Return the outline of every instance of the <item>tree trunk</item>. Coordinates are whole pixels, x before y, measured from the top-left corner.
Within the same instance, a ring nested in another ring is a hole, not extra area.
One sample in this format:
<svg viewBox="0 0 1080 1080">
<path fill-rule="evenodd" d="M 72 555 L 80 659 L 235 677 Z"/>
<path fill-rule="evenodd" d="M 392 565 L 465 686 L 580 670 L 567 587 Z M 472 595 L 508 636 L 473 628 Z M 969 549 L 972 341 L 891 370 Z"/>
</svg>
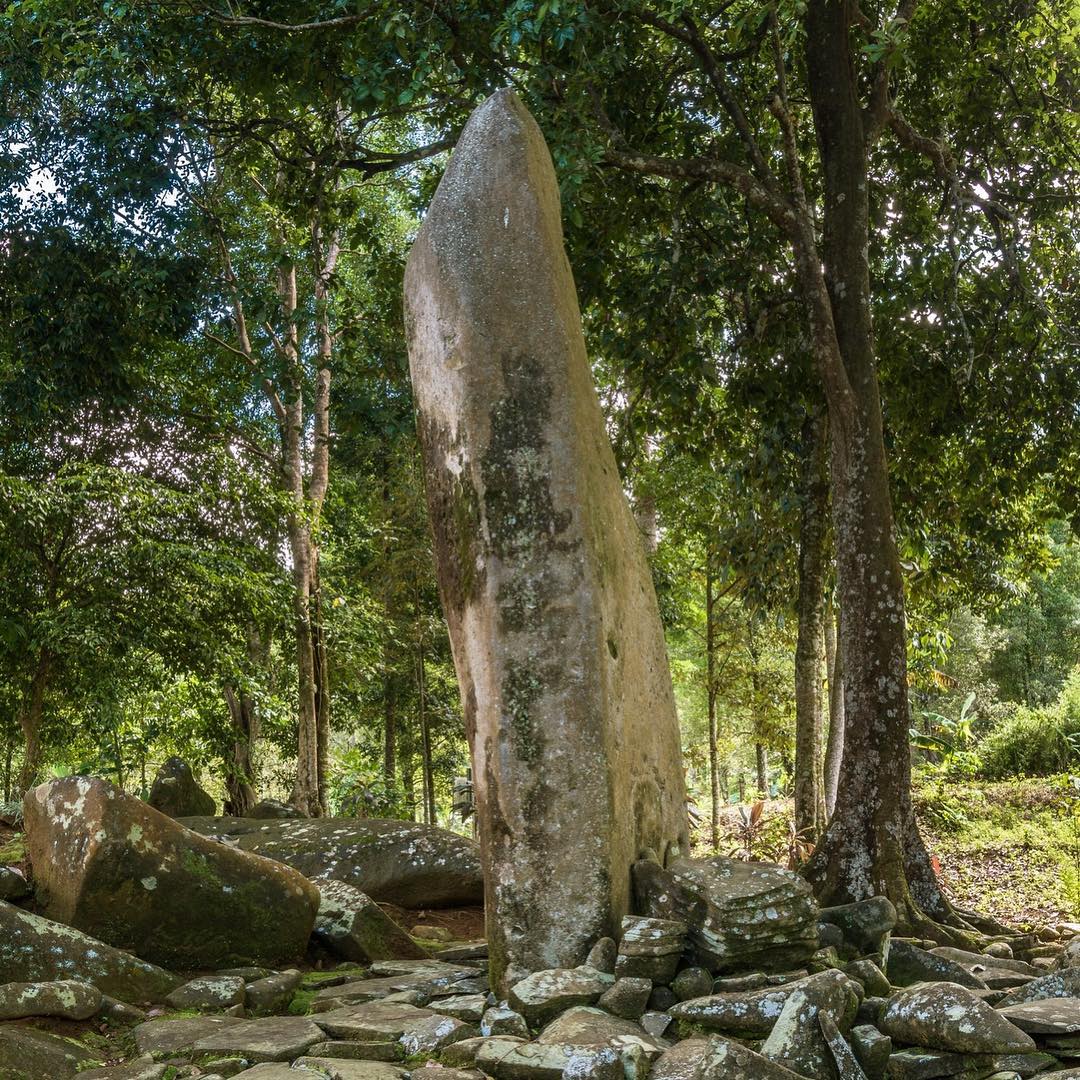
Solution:
<svg viewBox="0 0 1080 1080">
<path fill-rule="evenodd" d="M 798 572 L 798 632 L 795 661 L 795 692 L 796 714 L 794 787 L 794 815 L 796 832 L 801 840 L 816 843 L 825 825 L 822 761 L 823 703 L 822 698 L 825 548 L 828 487 L 826 468 L 827 436 L 824 416 L 807 417 L 803 432 L 803 464 Z"/>
<path fill-rule="evenodd" d="M 719 763 L 718 758 L 717 702 L 718 690 L 716 672 L 715 612 L 716 601 L 712 560 L 707 554 L 706 575 L 706 679 L 711 799 L 711 828 L 710 833 L 712 850 L 717 852 L 719 845 L 720 791 Z"/>
<path fill-rule="evenodd" d="M 320 812 L 324 816 L 328 811 L 327 796 L 329 781 L 330 703 L 328 660 L 319 574 L 319 551 L 317 547 L 313 551 L 312 583 L 313 588 L 311 597 L 315 698 L 318 792 Z"/>
<path fill-rule="evenodd" d="M 844 685 L 842 655 L 838 645 L 837 625 L 840 613 L 837 609 L 834 616 L 834 603 L 829 603 L 826 610 L 825 639 L 829 694 L 829 727 L 824 766 L 824 788 L 827 819 L 832 817 L 834 811 L 843 752 L 844 732 Z"/>
<path fill-rule="evenodd" d="M 769 792 L 767 777 L 767 753 L 764 744 L 760 742 L 755 742 L 756 778 L 758 798 L 768 798 Z"/>
<path fill-rule="evenodd" d="M 384 666 L 383 692 L 384 730 L 383 759 L 383 768 L 384 776 L 388 784 L 394 782 L 396 775 L 396 718 L 395 714 L 396 696 L 393 673 L 388 666 Z"/>
<path fill-rule="evenodd" d="M 19 714 L 19 721 L 24 739 L 24 757 L 18 781 L 18 792 L 20 796 L 33 787 L 39 771 L 42 753 L 41 726 L 44 710 L 44 701 L 52 666 L 52 656 L 47 649 L 41 647 L 28 691 Z"/>
<path fill-rule="evenodd" d="M 426 697 L 425 651 L 422 637 L 418 644 L 417 671 L 417 683 L 421 740 L 424 821 L 429 824 L 436 824 L 436 812 L 430 731 Z"/>
<path fill-rule="evenodd" d="M 806 871 L 823 904 L 837 904 L 885 894 L 895 903 L 905 932 L 929 930 L 924 913 L 943 919 L 951 912 L 937 885 L 915 823 L 911 799 L 903 579 L 895 540 L 873 340 L 868 256 L 869 224 L 867 145 L 850 40 L 853 5 L 839 0 L 809 0 L 805 18 L 808 86 L 821 158 L 824 189 L 823 241 L 819 264 L 811 261 L 813 241 L 809 234 L 796 246 L 801 275 L 811 287 L 811 326 L 829 405 L 833 507 L 839 600 L 842 611 L 840 650 L 845 659 L 845 748 L 834 815 Z M 817 279 L 823 263 L 829 311 L 823 319 Z"/>
<path fill-rule="evenodd" d="M 4 802 L 10 802 L 12 799 L 12 775 L 14 751 L 14 739 L 9 733 L 5 737 L 5 749 L 3 773 L 3 780 Z"/>
</svg>

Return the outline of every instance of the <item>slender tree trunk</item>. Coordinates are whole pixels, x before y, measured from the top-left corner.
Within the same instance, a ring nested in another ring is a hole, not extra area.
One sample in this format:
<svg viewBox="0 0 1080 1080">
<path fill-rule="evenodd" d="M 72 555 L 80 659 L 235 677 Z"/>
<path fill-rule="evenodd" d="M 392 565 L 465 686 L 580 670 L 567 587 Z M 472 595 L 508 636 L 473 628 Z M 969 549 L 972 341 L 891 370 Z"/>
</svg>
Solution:
<svg viewBox="0 0 1080 1080">
<path fill-rule="evenodd" d="M 417 669 L 417 683 L 422 756 L 422 773 L 424 813 L 424 821 L 430 824 L 436 824 L 436 812 L 430 730 L 427 706 L 426 693 L 425 650 L 422 636 L 418 644 Z"/>
<path fill-rule="evenodd" d="M 226 762 L 226 814 L 246 817 L 258 799 L 255 789 L 256 773 L 254 762 L 255 748 L 259 735 L 259 724 L 255 701 L 242 684 L 238 686 L 226 684 L 224 694 L 235 734 L 230 761 Z M 253 669 L 265 666 L 268 655 L 268 643 L 255 625 L 249 623 L 246 633 L 246 652 Z"/>
<path fill-rule="evenodd" d="M 388 783 L 392 783 L 396 776 L 396 718 L 395 714 L 396 696 L 393 674 L 387 667 L 384 671 L 383 711 L 384 718 L 383 767 L 384 775 Z"/>
<path fill-rule="evenodd" d="M 805 18 L 808 85 L 821 159 L 824 190 L 823 240 L 819 263 L 809 221 L 795 248 L 802 278 L 807 285 L 812 333 L 829 405 L 833 507 L 839 600 L 842 612 L 840 649 L 845 665 L 845 748 L 834 815 L 806 871 L 823 904 L 835 904 L 886 894 L 897 907 L 905 931 L 931 930 L 927 915 L 941 919 L 952 917 L 916 828 L 911 798 L 903 579 L 896 544 L 884 445 L 880 394 L 875 362 L 869 275 L 868 147 L 851 48 L 853 4 L 839 0 L 809 0 Z M 820 265 L 824 264 L 828 311 L 820 310 Z"/>
<path fill-rule="evenodd" d="M 12 775 L 14 751 L 14 739 L 9 733 L 5 737 L 5 750 L 3 776 L 4 802 L 10 802 L 12 798 Z"/>
<path fill-rule="evenodd" d="M 815 844 L 825 826 L 822 759 L 823 702 L 822 698 L 825 547 L 828 486 L 826 470 L 826 425 L 824 416 L 808 417 L 803 430 L 803 467 L 801 499 L 800 543 L 798 565 L 798 632 L 795 661 L 795 688 L 796 722 L 794 784 L 794 815 L 796 831 L 800 838 Z"/>
<path fill-rule="evenodd" d="M 714 586 L 713 561 L 708 553 L 706 559 L 706 679 L 711 799 L 711 847 L 714 852 L 719 848 L 720 786 L 718 753 L 717 702 L 718 690 L 716 672 L 715 610 L 716 599 Z"/>
<path fill-rule="evenodd" d="M 838 645 L 837 624 L 839 620 L 839 611 L 834 611 L 834 604 L 830 602 L 826 608 L 825 643 L 828 675 L 829 727 L 824 766 L 824 787 L 827 819 L 832 817 L 835 806 L 843 752 L 844 730 L 844 688 L 842 655 Z"/>
<path fill-rule="evenodd" d="M 758 797 L 765 799 L 769 797 L 769 791 L 767 777 L 767 753 L 764 744 L 760 742 L 755 742 L 756 780 Z"/>
<path fill-rule="evenodd" d="M 46 649 L 41 647 L 27 694 L 19 713 L 19 721 L 24 739 L 24 757 L 18 781 L 18 791 L 21 795 L 33 787 L 38 775 L 42 753 L 41 730 L 45 696 L 52 668 L 52 654 Z"/>
<path fill-rule="evenodd" d="M 323 609 L 319 579 L 318 549 L 316 547 L 313 560 L 312 577 L 314 584 L 311 600 L 313 641 L 312 646 L 315 676 L 315 701 L 317 744 L 317 767 L 320 813 L 324 815 L 328 812 L 327 797 L 329 780 L 330 706 L 329 676 L 325 629 L 323 625 Z"/>
</svg>

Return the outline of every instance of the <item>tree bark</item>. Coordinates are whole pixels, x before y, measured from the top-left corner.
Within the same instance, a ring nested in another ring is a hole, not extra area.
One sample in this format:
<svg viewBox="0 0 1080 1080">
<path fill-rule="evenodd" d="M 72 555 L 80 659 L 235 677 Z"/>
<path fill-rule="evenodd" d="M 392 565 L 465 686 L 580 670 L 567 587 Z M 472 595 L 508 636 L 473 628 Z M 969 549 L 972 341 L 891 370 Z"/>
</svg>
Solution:
<svg viewBox="0 0 1080 1080">
<path fill-rule="evenodd" d="M 425 650 L 422 636 L 418 643 L 417 666 L 417 684 L 421 738 L 423 801 L 424 821 L 429 824 L 436 824 L 436 812 L 430 728 L 427 706 L 425 660 Z"/>
<path fill-rule="evenodd" d="M 716 665 L 715 618 L 716 599 L 712 557 L 707 553 L 706 558 L 706 682 L 711 796 L 710 834 L 712 851 L 717 851 L 719 846 L 720 790 L 719 762 L 718 757 L 717 702 L 718 691 Z"/>
<path fill-rule="evenodd" d="M 20 796 L 33 787 L 38 775 L 42 754 L 41 728 L 44 711 L 44 702 L 52 667 L 52 656 L 48 649 L 41 647 L 27 693 L 19 712 L 19 721 L 24 739 L 24 757 L 18 780 L 18 791 Z"/>
<path fill-rule="evenodd" d="M 843 752 L 844 730 L 844 688 L 842 654 L 838 646 L 837 625 L 840 613 L 837 609 L 834 615 L 834 603 L 827 604 L 824 636 L 828 677 L 829 724 L 824 766 L 824 786 L 826 819 L 831 818 L 834 812 Z"/>
<path fill-rule="evenodd" d="M 764 744 L 760 742 L 755 742 L 756 779 L 758 798 L 768 798 L 769 792 L 767 777 L 767 753 Z"/>
<path fill-rule="evenodd" d="M 828 506 L 827 442 L 825 417 L 807 417 L 803 431 L 803 456 L 797 610 L 798 630 L 795 663 L 795 693 L 796 715 L 794 788 L 794 817 L 796 831 L 800 839 L 816 844 L 825 826 L 825 806 L 822 771 L 823 695 L 822 686 L 826 518 Z"/>
<path fill-rule="evenodd" d="M 828 320 L 811 317 L 817 356 L 827 395 L 832 443 L 831 468 L 839 601 L 842 612 L 840 650 L 845 659 L 845 748 L 834 815 L 806 871 L 823 904 L 837 904 L 885 894 L 896 905 L 905 931 L 929 930 L 926 913 L 943 920 L 951 911 L 937 884 L 914 820 L 910 788 L 909 720 L 903 587 L 888 480 L 871 316 L 869 268 L 868 148 L 850 40 L 854 5 L 844 0 L 809 0 L 805 17 L 808 86 L 822 164 L 824 191 L 823 239 L 820 254 L 828 300 Z M 802 275 L 819 300 L 818 266 L 811 265 L 812 237 L 796 244 Z"/>
</svg>

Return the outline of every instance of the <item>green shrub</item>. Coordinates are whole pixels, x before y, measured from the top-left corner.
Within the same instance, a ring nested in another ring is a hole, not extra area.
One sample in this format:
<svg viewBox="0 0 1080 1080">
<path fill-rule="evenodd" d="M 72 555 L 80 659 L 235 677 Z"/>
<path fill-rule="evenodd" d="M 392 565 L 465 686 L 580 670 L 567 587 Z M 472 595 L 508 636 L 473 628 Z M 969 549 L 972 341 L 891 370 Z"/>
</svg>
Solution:
<svg viewBox="0 0 1080 1080">
<path fill-rule="evenodd" d="M 1080 731 L 1080 712 L 1071 715 L 1058 702 L 1051 707 L 1032 709 L 1021 707 L 997 725 L 983 740 L 979 748 L 983 764 L 982 775 L 989 779 L 1001 779 L 1021 775 L 1047 776 L 1065 771 L 1076 758 L 1076 741 Z"/>
</svg>

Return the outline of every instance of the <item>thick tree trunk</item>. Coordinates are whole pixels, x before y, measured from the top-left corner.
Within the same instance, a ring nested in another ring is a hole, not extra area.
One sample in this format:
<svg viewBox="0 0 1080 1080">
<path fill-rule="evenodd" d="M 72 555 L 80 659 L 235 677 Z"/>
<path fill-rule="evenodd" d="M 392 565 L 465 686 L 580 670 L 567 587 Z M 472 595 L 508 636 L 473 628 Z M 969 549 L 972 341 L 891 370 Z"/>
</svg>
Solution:
<svg viewBox="0 0 1080 1080">
<path fill-rule="evenodd" d="M 797 604 L 798 632 L 795 661 L 795 692 L 796 714 L 794 787 L 794 815 L 796 832 L 801 840 L 816 843 L 826 824 L 822 769 L 823 697 L 822 684 L 826 518 L 828 506 L 828 483 L 826 471 L 826 424 L 824 416 L 808 417 L 803 429 L 803 462 Z"/>
<path fill-rule="evenodd" d="M 825 634 L 825 647 L 828 676 L 829 725 L 824 764 L 824 790 L 827 820 L 834 812 L 843 752 L 844 720 L 844 688 L 842 654 L 838 646 L 837 624 L 839 620 L 839 610 L 834 611 L 834 603 L 829 603 L 826 611 Z"/>
<path fill-rule="evenodd" d="M 18 792 L 20 796 L 34 786 L 40 766 L 42 754 L 41 727 L 44 713 L 44 701 L 52 666 L 52 656 L 47 649 L 41 647 L 27 693 L 19 712 L 19 721 L 24 740 L 24 757 L 18 781 Z"/>
<path fill-rule="evenodd" d="M 867 148 L 850 40 L 853 5 L 842 0 L 809 0 L 805 19 L 808 85 L 821 157 L 825 198 L 822 261 L 825 270 L 831 326 L 810 315 L 829 405 L 834 526 L 845 676 L 845 748 L 834 815 L 806 871 L 822 903 L 831 905 L 885 894 L 896 904 L 904 930 L 930 930 L 924 912 L 943 919 L 949 914 L 915 825 L 910 788 L 909 720 L 903 588 L 889 489 L 871 317 L 868 253 L 869 233 Z M 804 242 L 800 260 L 804 281 L 812 282 L 816 274 Z"/>
<path fill-rule="evenodd" d="M 253 784 L 254 772 L 252 757 L 252 731 L 254 720 L 254 702 L 241 688 L 226 684 L 224 688 L 224 695 L 235 735 L 230 756 L 226 763 L 225 785 L 227 794 L 224 809 L 225 815 L 245 817 L 257 801 Z"/>
</svg>

